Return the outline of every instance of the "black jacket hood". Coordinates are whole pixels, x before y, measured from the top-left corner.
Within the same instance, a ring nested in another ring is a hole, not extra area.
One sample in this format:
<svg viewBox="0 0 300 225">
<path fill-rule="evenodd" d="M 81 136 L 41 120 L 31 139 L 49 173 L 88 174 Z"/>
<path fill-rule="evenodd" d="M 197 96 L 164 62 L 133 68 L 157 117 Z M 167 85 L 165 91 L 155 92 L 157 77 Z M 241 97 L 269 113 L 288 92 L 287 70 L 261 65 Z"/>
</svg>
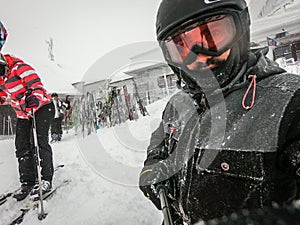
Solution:
<svg viewBox="0 0 300 225">
<path fill-rule="evenodd" d="M 239 89 L 249 84 L 248 76 L 251 75 L 255 75 L 258 81 L 262 80 L 273 75 L 283 73 L 287 71 L 280 67 L 279 66 L 275 61 L 273 61 L 266 57 L 266 55 L 269 51 L 268 47 L 264 47 L 266 48 L 255 49 L 250 52 L 248 61 L 244 64 L 233 80 L 227 85 L 223 88 L 221 90 L 224 94 L 225 95 L 237 89 Z"/>
</svg>

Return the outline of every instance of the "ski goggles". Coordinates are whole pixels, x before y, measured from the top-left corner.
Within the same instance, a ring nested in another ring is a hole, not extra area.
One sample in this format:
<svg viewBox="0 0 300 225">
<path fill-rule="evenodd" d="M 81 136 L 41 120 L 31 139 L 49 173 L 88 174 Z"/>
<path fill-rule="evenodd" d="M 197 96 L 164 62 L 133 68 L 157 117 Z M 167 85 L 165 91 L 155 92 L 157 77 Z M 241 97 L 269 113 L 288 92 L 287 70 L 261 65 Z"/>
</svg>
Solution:
<svg viewBox="0 0 300 225">
<path fill-rule="evenodd" d="M 212 16 L 200 21 L 186 26 L 175 33 L 169 36 L 165 39 L 160 42 L 160 45 L 168 62 L 181 63 L 186 63 L 191 54 L 195 56 L 196 55 L 201 54 L 209 56 L 219 56 L 232 47 L 235 38 L 237 33 L 235 22 L 233 16 L 228 14 L 218 15 Z"/>
</svg>

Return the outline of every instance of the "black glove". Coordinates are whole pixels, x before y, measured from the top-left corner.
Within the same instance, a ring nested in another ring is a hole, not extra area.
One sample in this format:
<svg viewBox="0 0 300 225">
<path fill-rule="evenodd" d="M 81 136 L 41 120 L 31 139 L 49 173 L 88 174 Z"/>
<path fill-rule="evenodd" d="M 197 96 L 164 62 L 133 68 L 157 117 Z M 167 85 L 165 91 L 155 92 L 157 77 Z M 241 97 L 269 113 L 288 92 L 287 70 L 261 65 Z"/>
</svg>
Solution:
<svg viewBox="0 0 300 225">
<path fill-rule="evenodd" d="M 297 190 L 296 199 L 300 199 L 300 141 L 295 141 L 283 150 L 279 155 L 277 159 L 277 163 L 279 168 L 283 171 L 287 173 L 291 174 L 292 177 L 295 177 L 297 185 Z"/>
<path fill-rule="evenodd" d="M 30 95 L 25 98 L 26 108 L 35 108 L 39 106 L 40 102 L 40 100 L 34 95 Z"/>
<path fill-rule="evenodd" d="M 290 173 L 293 177 L 297 177 L 296 178 L 300 183 L 300 141 L 296 141 L 294 142 L 284 149 L 278 157 L 277 161 L 279 168 L 286 172 Z"/>
<path fill-rule="evenodd" d="M 149 198 L 158 209 L 161 210 L 161 206 L 160 201 L 158 194 L 159 190 L 157 189 L 163 187 L 167 192 L 167 196 L 172 198 L 174 200 L 176 196 L 175 197 L 175 192 L 176 186 L 174 180 L 174 173 L 172 173 L 173 170 L 171 166 L 166 163 L 166 162 L 161 161 L 157 163 L 149 166 L 145 166 L 141 172 L 140 175 L 139 182 L 139 186 L 141 190 L 147 198 Z"/>
<path fill-rule="evenodd" d="M 6 99 L 5 101 L 4 97 L 0 97 L 0 105 L 5 103 Z"/>
</svg>

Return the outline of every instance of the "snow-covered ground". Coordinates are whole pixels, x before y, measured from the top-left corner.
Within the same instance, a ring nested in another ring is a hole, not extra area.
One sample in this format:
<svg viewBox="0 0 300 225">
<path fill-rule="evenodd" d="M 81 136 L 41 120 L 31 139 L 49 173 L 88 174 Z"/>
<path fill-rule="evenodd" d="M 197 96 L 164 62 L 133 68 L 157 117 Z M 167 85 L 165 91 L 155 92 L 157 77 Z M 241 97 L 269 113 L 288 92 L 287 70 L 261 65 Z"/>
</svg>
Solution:
<svg viewBox="0 0 300 225">
<path fill-rule="evenodd" d="M 52 144 L 55 165 L 64 164 L 64 168 L 59 169 L 55 174 L 53 182 L 54 186 L 61 183 L 67 179 L 72 182 L 60 188 L 54 196 L 46 202 L 45 206 L 48 217 L 40 222 L 37 217 L 37 211 L 31 211 L 25 217 L 23 225 L 35 225 L 39 224 L 50 225 L 117 225 L 156 225 L 161 223 L 163 215 L 143 195 L 137 186 L 138 182 L 138 176 L 144 161 L 151 134 L 160 122 L 161 115 L 168 98 L 158 101 L 148 106 L 150 116 L 142 117 L 136 121 L 129 121 L 111 128 L 100 128 L 98 132 L 84 138 L 80 133 L 76 135 L 74 130 L 64 133 L 62 142 Z M 6 193 L 15 189 L 19 186 L 18 177 L 17 161 L 15 157 L 14 140 L 0 140 L 0 193 Z M 12 197 L 0 208 L 0 225 L 7 225 L 18 214 L 21 206 L 25 204 L 27 200 L 16 202 Z"/>
<path fill-rule="evenodd" d="M 162 220 L 162 215 L 143 195 L 137 186 L 139 173 L 146 155 L 146 149 L 152 132 L 158 125 L 162 111 L 168 99 L 164 99 L 153 104 L 148 108 L 150 115 L 135 121 L 129 121 L 113 128 L 105 128 L 98 130 L 98 133 L 88 136 L 83 139 L 81 135 L 76 136 L 74 130 L 64 133 L 62 142 L 52 144 L 55 165 L 64 164 L 64 168 L 59 169 L 55 174 L 53 184 L 58 184 L 67 179 L 72 180 L 69 184 L 60 188 L 54 196 L 46 202 L 45 207 L 48 215 L 45 220 L 39 221 L 37 217 L 37 211 L 32 211 L 27 214 L 22 224 L 27 225 L 46 224 L 53 225 L 81 225 L 85 224 L 92 225 L 149 225 L 160 224 Z M 19 186 L 17 167 L 17 162 L 14 154 L 14 143 L 12 139 L 0 141 L 0 193 L 11 191 Z M 27 201 L 17 202 L 12 198 L 0 207 L 0 225 L 7 225 L 16 214 L 20 213 L 17 209 Z"/>
<path fill-rule="evenodd" d="M 280 67 L 284 68 L 287 72 L 300 75 L 300 61 L 296 61 L 296 63 L 293 59 L 289 59 L 287 60 L 283 58 L 279 58 L 275 61 L 279 64 Z"/>
</svg>

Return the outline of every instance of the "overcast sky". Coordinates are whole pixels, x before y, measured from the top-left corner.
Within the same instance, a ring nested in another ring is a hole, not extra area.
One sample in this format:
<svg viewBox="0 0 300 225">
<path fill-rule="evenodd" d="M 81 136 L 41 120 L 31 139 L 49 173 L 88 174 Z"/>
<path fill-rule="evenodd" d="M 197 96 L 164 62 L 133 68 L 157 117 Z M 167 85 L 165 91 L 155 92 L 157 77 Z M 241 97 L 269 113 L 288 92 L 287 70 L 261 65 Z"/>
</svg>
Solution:
<svg viewBox="0 0 300 225">
<path fill-rule="evenodd" d="M 1 15 L 0 19 L 6 27 L 9 34 L 7 42 L 2 51 L 11 53 L 24 59 L 28 62 L 33 62 L 39 66 L 43 64 L 48 60 L 48 56 L 46 40 L 52 37 L 54 41 L 54 53 L 56 62 L 65 68 L 72 67 L 74 73 L 79 74 L 83 73 L 100 57 L 113 49 L 124 45 L 142 41 L 155 41 L 155 21 L 156 13 L 160 0 L 132 0 L 128 1 L 118 0 L 28 0 L 24 1 L 3 1 L 1 8 Z"/>
<path fill-rule="evenodd" d="M 50 36 L 54 38 L 57 50 L 62 47 L 61 51 L 70 51 L 73 53 L 77 53 L 81 51 L 92 52 L 99 52 L 99 54 L 124 43 L 145 40 L 151 40 L 155 37 L 154 26 L 155 16 L 159 0 L 132 0 L 128 1 L 116 0 L 38 0 L 28 0 L 24 1 L 5 1 L 2 5 L 1 19 L 9 31 L 9 39 L 6 47 L 15 46 L 17 48 L 9 50 L 19 51 L 22 49 L 26 52 L 31 50 L 30 44 L 39 37 L 46 39 Z M 18 45 L 26 45 L 28 48 L 23 47 L 19 49 Z"/>
</svg>

